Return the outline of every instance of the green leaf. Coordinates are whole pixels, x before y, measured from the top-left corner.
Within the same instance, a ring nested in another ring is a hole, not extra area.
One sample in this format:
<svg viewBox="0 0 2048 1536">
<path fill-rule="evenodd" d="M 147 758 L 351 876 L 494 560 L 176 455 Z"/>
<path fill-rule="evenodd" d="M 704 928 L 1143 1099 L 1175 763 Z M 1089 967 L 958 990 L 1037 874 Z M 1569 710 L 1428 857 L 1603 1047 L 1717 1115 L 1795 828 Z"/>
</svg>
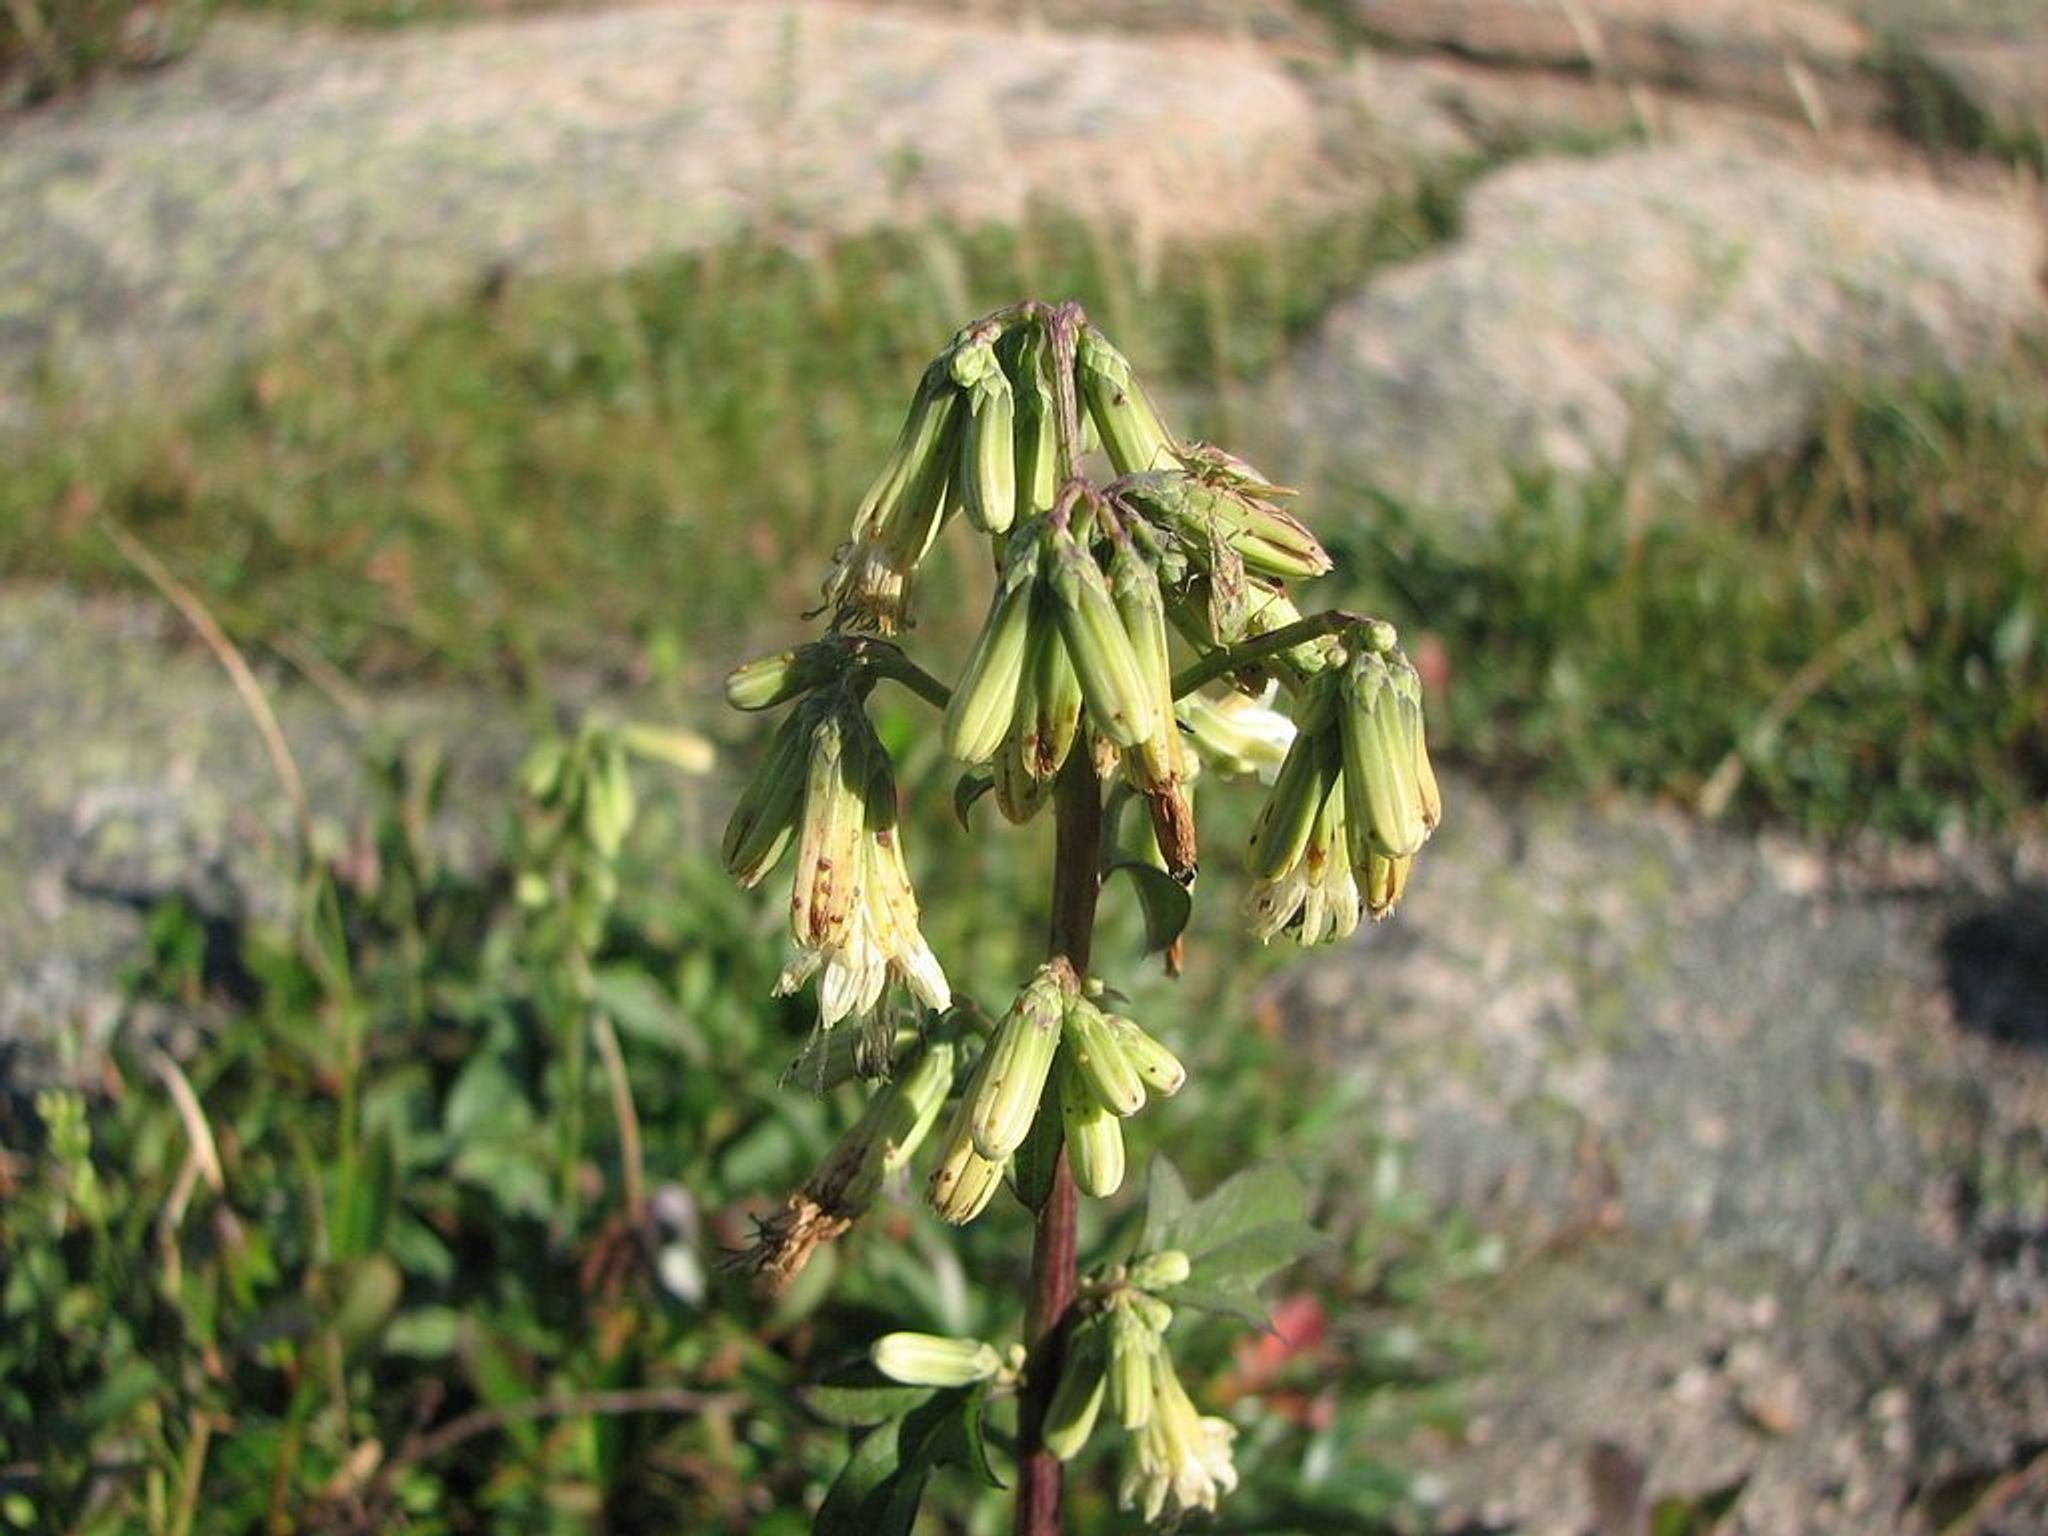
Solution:
<svg viewBox="0 0 2048 1536">
<path fill-rule="evenodd" d="M 1261 1163 L 1237 1173 L 1199 1201 L 1191 1201 L 1177 1171 L 1162 1158 L 1155 1158 L 1150 1171 L 1146 1215 L 1137 1250 L 1143 1254 L 1176 1248 L 1190 1255 L 1191 1278 L 1172 1292 L 1176 1303 L 1239 1316 L 1257 1325 L 1266 1322 L 1257 1289 L 1278 1270 L 1324 1245 L 1324 1240 L 1306 1220 L 1306 1192 L 1292 1171 L 1278 1162 Z"/>
<path fill-rule="evenodd" d="M 1255 1287 L 1272 1274 L 1325 1245 L 1325 1238 L 1304 1222 L 1278 1222 L 1247 1232 L 1192 1257 L 1199 1265 L 1200 1278 L 1210 1285 L 1227 1286 L 1243 1284 Z"/>
<path fill-rule="evenodd" d="M 860 1440 L 824 1498 L 813 1525 L 813 1536 L 864 1536 L 871 1531 L 881 1536 L 885 1528 L 880 1522 L 906 1473 L 903 1463 L 900 1421 L 892 1421 L 876 1427 Z M 921 1495 L 922 1476 L 915 1483 Z M 901 1528 L 906 1533 L 910 1526 L 906 1522 Z"/>
<path fill-rule="evenodd" d="M 520 1086 L 497 1055 L 479 1053 L 463 1069 L 450 1092 L 443 1113 L 443 1128 L 452 1140 L 460 1142 L 476 1133 L 507 1140 L 530 1131 L 534 1121 L 533 1109 Z"/>
<path fill-rule="evenodd" d="M 1141 1254 L 1161 1251 L 1176 1246 L 1173 1237 L 1185 1219 L 1192 1200 L 1177 1169 L 1163 1156 L 1155 1156 L 1149 1166 L 1145 1213 L 1137 1250 Z"/>
<path fill-rule="evenodd" d="M 486 1406 L 501 1409 L 523 1403 L 534 1395 L 524 1371 L 501 1339 L 493 1332 L 480 1328 L 473 1331 L 467 1362 L 470 1381 Z M 540 1445 L 540 1430 L 535 1423 L 513 1415 L 507 1418 L 505 1433 L 524 1453 L 533 1454 Z"/>
<path fill-rule="evenodd" d="M 402 1210 L 395 1212 L 384 1236 L 383 1248 L 408 1275 L 438 1284 L 446 1284 L 456 1272 L 456 1259 L 443 1238 L 418 1218 Z"/>
<path fill-rule="evenodd" d="M 1212 1251 L 1259 1227 L 1286 1222 L 1303 1223 L 1307 1197 L 1296 1175 L 1282 1163 L 1267 1161 L 1242 1170 L 1187 1207 L 1159 1246 L 1181 1248 L 1192 1257 Z"/>
<path fill-rule="evenodd" d="M 829 1423 L 855 1428 L 876 1425 L 904 1416 L 927 1402 L 935 1394 L 935 1388 L 903 1385 L 884 1377 L 864 1360 L 836 1369 L 817 1382 L 799 1389 L 798 1398 L 812 1412 Z"/>
<path fill-rule="evenodd" d="M 461 1314 L 451 1307 L 429 1306 L 412 1309 L 399 1314 L 386 1330 L 382 1345 L 385 1354 L 428 1360 L 446 1359 L 454 1354 L 460 1340 L 462 1321 Z"/>
<path fill-rule="evenodd" d="M 128 1359 L 112 1369 L 102 1383 L 85 1401 L 76 1414 L 77 1420 L 99 1432 L 118 1427 L 124 1427 L 127 1414 L 142 1402 L 160 1397 L 164 1387 L 163 1379 L 152 1365 L 140 1359 Z"/>
<path fill-rule="evenodd" d="M 988 1405 L 988 1393 L 985 1386 L 966 1396 L 961 1405 L 959 1423 L 966 1465 L 988 1488 L 1003 1489 L 1008 1486 L 991 1462 L 986 1441 L 984 1420 Z"/>
<path fill-rule="evenodd" d="M 1255 1287 L 1240 1282 L 1221 1285 L 1207 1284 L 1198 1271 L 1186 1283 L 1170 1292 L 1175 1306 L 1210 1312 L 1237 1319 L 1256 1329 L 1268 1328 L 1270 1317 Z"/>
<path fill-rule="evenodd" d="M 350 1350 L 369 1343 L 380 1334 L 403 1295 L 403 1279 L 396 1265 L 384 1254 L 372 1254 L 361 1259 L 337 1261 L 332 1275 L 332 1309 L 327 1321 L 340 1341 Z"/>
<path fill-rule="evenodd" d="M 1712 1536 L 1721 1529 L 1746 1489 L 1746 1478 L 1693 1497 L 1671 1496 L 1658 1500 L 1651 1513 L 1649 1523 L 1650 1536 Z"/>
<path fill-rule="evenodd" d="M 970 826 L 970 812 L 974 805 L 994 787 L 993 773 L 986 770 L 978 770 L 963 774 L 956 783 L 953 794 L 953 807 L 956 818 L 964 829 Z"/>
<path fill-rule="evenodd" d="M 1016 1197 L 1032 1212 L 1040 1211 L 1050 1192 L 1054 1169 L 1063 1139 L 1061 1125 L 1052 1094 L 1048 1092 L 1024 1142 L 1014 1154 L 1010 1177 Z"/>
<path fill-rule="evenodd" d="M 469 1142 L 451 1163 L 452 1174 L 486 1192 L 504 1213 L 542 1218 L 550 1212 L 553 1198 L 548 1172 L 533 1136 L 516 1139 L 477 1138 Z"/>
<path fill-rule="evenodd" d="M 624 1035 L 677 1052 L 693 1063 L 702 1064 L 708 1060 L 707 1044 L 668 995 L 639 965 L 614 965 L 598 969 L 594 977 L 595 999 Z"/>
<path fill-rule="evenodd" d="M 966 1453 L 959 1413 L 961 1393 L 941 1393 L 901 1418 L 878 1425 L 862 1438 L 827 1494 L 814 1523 L 812 1536 L 908 1536 L 914 1523 L 925 1483 L 932 1468 L 947 1461 L 964 1465 Z"/>
<path fill-rule="evenodd" d="M 363 1145 L 354 1174 L 337 1193 L 331 1229 L 332 1253 L 337 1260 L 364 1258 L 382 1249 L 391 1215 L 397 1179 L 397 1157 L 388 1128 L 380 1126 Z"/>
<path fill-rule="evenodd" d="M 1164 871 L 1150 864 L 1127 859 L 1112 863 L 1104 876 L 1127 872 L 1136 889 L 1146 926 L 1146 953 L 1157 953 L 1167 950 L 1187 927 L 1192 911 L 1192 894 Z"/>
</svg>

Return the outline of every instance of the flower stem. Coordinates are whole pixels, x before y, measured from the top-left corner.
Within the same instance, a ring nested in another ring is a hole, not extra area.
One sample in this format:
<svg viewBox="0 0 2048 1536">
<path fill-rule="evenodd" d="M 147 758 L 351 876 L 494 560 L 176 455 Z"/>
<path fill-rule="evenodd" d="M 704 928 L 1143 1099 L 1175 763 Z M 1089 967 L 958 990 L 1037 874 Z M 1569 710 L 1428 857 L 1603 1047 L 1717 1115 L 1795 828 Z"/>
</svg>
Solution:
<svg viewBox="0 0 2048 1536">
<path fill-rule="evenodd" d="M 1063 1145 L 1055 1157 L 1052 1181 L 1035 1229 L 1026 1330 L 1029 1358 L 1019 1408 L 1019 1492 L 1014 1530 L 1017 1536 L 1059 1536 L 1062 1465 L 1042 1444 L 1042 1419 L 1058 1379 L 1065 1340 L 1063 1326 L 1077 1287 L 1076 1190 Z M 1057 781 L 1055 792 L 1056 844 L 1049 957 L 1066 961 L 1079 979 L 1088 975 L 1100 882 L 1103 796 L 1087 741 L 1076 742 Z M 1039 1113 L 1053 1113 L 1049 1100 Z"/>
<path fill-rule="evenodd" d="M 1237 671 L 1303 643 L 1374 621 L 1344 610 L 1332 609 L 1290 624 L 1259 637 L 1209 652 L 1174 676 L 1171 685 L 1174 698 L 1182 698 L 1211 681 Z"/>
<path fill-rule="evenodd" d="M 873 675 L 895 681 L 937 709 L 944 710 L 950 702 L 952 690 L 895 647 L 875 644 L 866 653 L 867 666 Z"/>
<path fill-rule="evenodd" d="M 1028 1356 L 1024 1389 L 1019 1400 L 1019 1489 L 1014 1528 L 1016 1536 L 1060 1536 L 1063 1465 L 1042 1443 L 1043 1418 L 1059 1376 L 1065 1340 L 1063 1325 L 1077 1286 L 1077 1192 L 1063 1143 L 1055 1156 L 1052 1179 L 1034 1233 L 1025 1333 Z M 1056 843 L 1048 958 L 1066 960 L 1077 979 L 1088 975 L 1100 882 L 1103 797 L 1086 731 L 1071 749 L 1055 785 Z M 1050 308 L 1044 315 L 1052 359 L 1059 482 L 1071 488 L 1080 473 L 1081 433 L 1074 372 L 1077 335 L 1086 318 L 1079 305 L 1069 302 Z M 1039 1113 L 1057 1113 L 1048 1098 Z"/>
</svg>

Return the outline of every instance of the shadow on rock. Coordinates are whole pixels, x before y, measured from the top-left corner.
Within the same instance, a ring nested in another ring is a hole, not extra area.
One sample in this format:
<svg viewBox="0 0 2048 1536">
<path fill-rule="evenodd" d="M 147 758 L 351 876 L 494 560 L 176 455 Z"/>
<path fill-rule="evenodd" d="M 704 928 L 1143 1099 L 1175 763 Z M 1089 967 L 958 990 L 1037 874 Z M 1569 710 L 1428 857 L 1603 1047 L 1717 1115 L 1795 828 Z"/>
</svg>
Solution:
<svg viewBox="0 0 2048 1536">
<path fill-rule="evenodd" d="M 2048 888 L 2021 888 L 1993 905 L 1958 919 L 1942 935 L 1941 948 L 1945 982 L 1961 1025 L 2004 1043 L 2048 1051 Z"/>
</svg>

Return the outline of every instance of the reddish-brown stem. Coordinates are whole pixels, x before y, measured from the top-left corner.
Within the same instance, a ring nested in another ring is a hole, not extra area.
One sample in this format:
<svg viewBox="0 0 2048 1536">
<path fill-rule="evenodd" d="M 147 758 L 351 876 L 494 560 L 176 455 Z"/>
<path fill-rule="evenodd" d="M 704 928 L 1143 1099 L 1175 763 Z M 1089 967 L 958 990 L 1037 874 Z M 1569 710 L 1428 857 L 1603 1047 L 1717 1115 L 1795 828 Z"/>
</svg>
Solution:
<svg viewBox="0 0 2048 1536">
<path fill-rule="evenodd" d="M 1062 1465 L 1041 1443 L 1042 1418 L 1059 1375 L 1064 1345 L 1063 1325 L 1076 1290 L 1076 1191 L 1063 1145 L 1056 1156 L 1050 1190 L 1038 1216 L 1032 1259 L 1026 1329 L 1029 1360 L 1019 1407 L 1019 1490 L 1015 1526 L 1016 1536 L 1059 1536 Z M 1066 961 L 1080 979 L 1088 974 L 1100 881 L 1102 792 L 1087 741 L 1074 745 L 1055 790 L 1056 846 L 1049 956 Z"/>
</svg>

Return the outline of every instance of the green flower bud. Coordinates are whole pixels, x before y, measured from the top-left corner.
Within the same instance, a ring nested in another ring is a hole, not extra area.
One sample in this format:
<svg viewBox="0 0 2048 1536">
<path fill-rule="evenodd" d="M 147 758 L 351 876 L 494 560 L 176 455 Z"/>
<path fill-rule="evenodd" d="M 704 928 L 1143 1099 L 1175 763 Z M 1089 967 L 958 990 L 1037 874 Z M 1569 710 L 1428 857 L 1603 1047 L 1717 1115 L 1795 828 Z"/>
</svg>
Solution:
<svg viewBox="0 0 2048 1536">
<path fill-rule="evenodd" d="M 1191 1274 L 1191 1261 L 1185 1252 L 1174 1248 L 1140 1257 L 1129 1266 L 1128 1275 L 1129 1283 L 1143 1291 L 1156 1291 L 1184 1283 Z"/>
<path fill-rule="evenodd" d="M 1153 1296 L 1142 1291 L 1132 1291 L 1126 1295 L 1125 1302 L 1136 1316 L 1155 1337 L 1163 1335 L 1171 1324 L 1173 1315 L 1171 1307 L 1166 1303 Z"/>
<path fill-rule="evenodd" d="M 1102 1105 L 1088 1085 L 1069 1050 L 1061 1050 L 1057 1070 L 1057 1094 L 1064 1138 L 1073 1177 L 1080 1191 L 1094 1198 L 1106 1198 L 1122 1185 L 1126 1160 L 1120 1119 Z"/>
<path fill-rule="evenodd" d="M 1003 1162 L 984 1158 L 977 1149 L 967 1125 L 967 1106 L 963 1104 L 951 1127 L 929 1180 L 928 1198 L 936 1213 L 949 1224 L 964 1225 L 981 1214 L 1002 1184 Z"/>
<path fill-rule="evenodd" d="M 1182 1063 L 1170 1050 L 1128 1018 L 1109 1014 L 1108 1024 L 1125 1057 L 1138 1076 L 1151 1091 L 1166 1097 L 1174 1096 L 1186 1082 L 1186 1072 Z"/>
<path fill-rule="evenodd" d="M 1173 462 L 1174 445 L 1142 387 L 1136 380 L 1128 360 L 1093 328 L 1082 331 L 1077 343 L 1077 383 L 1088 417 L 1120 475 L 1151 470 Z"/>
<path fill-rule="evenodd" d="M 1352 839 L 1354 863 L 1362 863 L 1367 840 L 1390 857 L 1412 856 L 1428 836 L 1423 797 L 1417 783 L 1415 740 L 1420 730 L 1420 684 L 1404 659 L 1365 650 L 1353 658 L 1346 680 L 1350 695 L 1339 712 L 1347 825 Z"/>
<path fill-rule="evenodd" d="M 1008 1158 L 1025 1139 L 1038 1108 L 1060 1039 L 1067 994 L 1061 979 L 1050 967 L 1041 968 L 1001 1021 L 977 1071 L 977 1081 L 969 1103 L 969 1124 L 975 1145 L 984 1157 L 1000 1162 Z"/>
<path fill-rule="evenodd" d="M 871 1345 L 870 1356 L 876 1368 L 891 1379 L 909 1385 L 951 1388 L 964 1387 L 993 1377 L 1002 1367 L 1001 1354 L 988 1342 L 912 1332 L 897 1332 L 883 1336 Z"/>
<path fill-rule="evenodd" d="M 1109 1359 L 1107 1378 L 1109 1406 L 1123 1428 L 1130 1432 L 1142 1428 L 1152 1413 L 1154 1356 L 1159 1352 L 1159 1337 L 1128 1304 L 1125 1297 L 1108 1311 Z"/>
<path fill-rule="evenodd" d="M 1100 1318 L 1090 1318 L 1075 1328 L 1067 1341 L 1060 1378 L 1046 1410 L 1042 1431 L 1045 1446 L 1060 1461 L 1071 1460 L 1082 1449 L 1093 1430 L 1106 1394 L 1107 1338 L 1106 1326 Z"/>
<path fill-rule="evenodd" d="M 1136 1113 L 1147 1101 L 1144 1084 L 1106 1016 L 1085 998 L 1075 998 L 1065 1013 L 1066 1042 L 1075 1068 L 1097 1105 L 1122 1118 Z"/>
</svg>

